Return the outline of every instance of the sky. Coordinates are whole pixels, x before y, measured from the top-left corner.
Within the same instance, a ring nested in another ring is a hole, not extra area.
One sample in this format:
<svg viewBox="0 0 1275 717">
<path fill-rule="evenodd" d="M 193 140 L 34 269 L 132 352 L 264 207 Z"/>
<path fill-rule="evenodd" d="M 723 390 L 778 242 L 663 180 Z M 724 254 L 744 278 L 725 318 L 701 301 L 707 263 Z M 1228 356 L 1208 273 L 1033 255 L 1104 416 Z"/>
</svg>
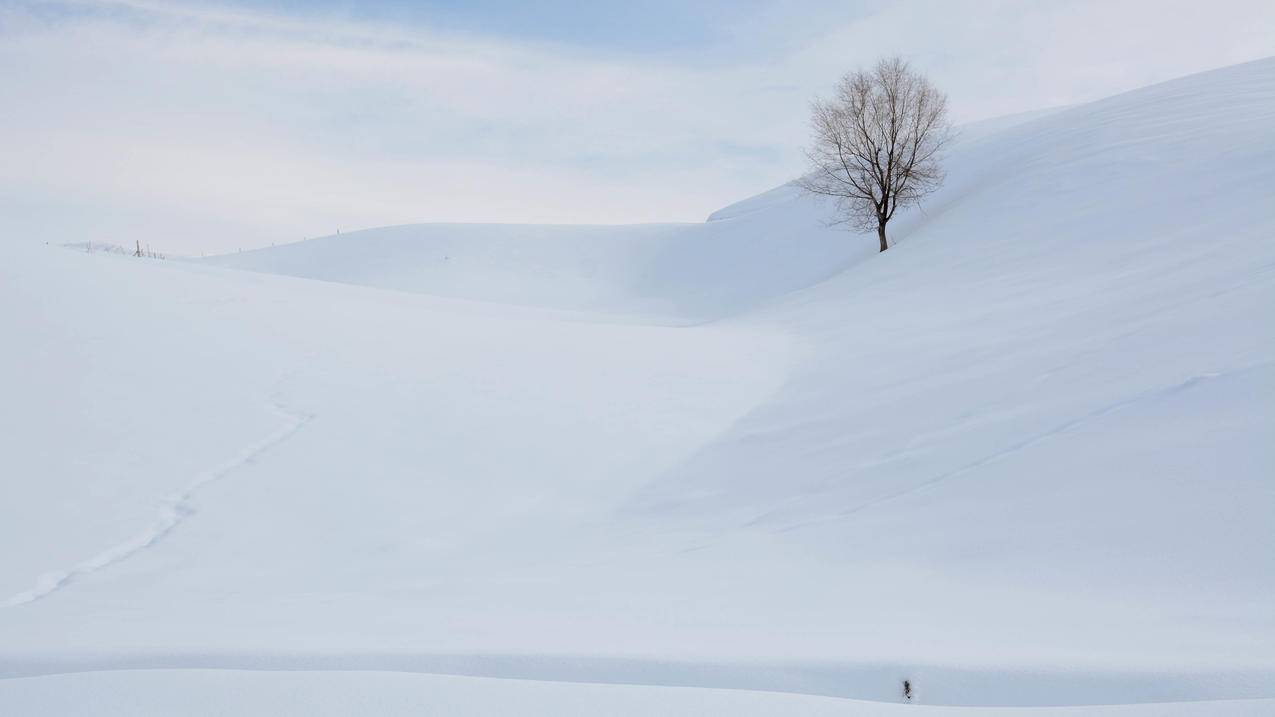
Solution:
<svg viewBox="0 0 1275 717">
<path fill-rule="evenodd" d="M 193 3 L 156 0 L 0 1 L 0 241 L 147 243 L 157 251 L 188 255 L 222 253 L 367 227 L 419 222 L 608 223 L 703 220 L 712 210 L 791 180 L 802 172 L 810 100 L 829 90 L 840 75 L 889 54 L 902 55 L 947 93 L 954 122 L 1088 101 L 1209 68 L 1275 55 L 1275 1 L 1258 0 L 736 0 L 621 2 L 478 0 L 463 2 L 247 0 Z"/>
</svg>

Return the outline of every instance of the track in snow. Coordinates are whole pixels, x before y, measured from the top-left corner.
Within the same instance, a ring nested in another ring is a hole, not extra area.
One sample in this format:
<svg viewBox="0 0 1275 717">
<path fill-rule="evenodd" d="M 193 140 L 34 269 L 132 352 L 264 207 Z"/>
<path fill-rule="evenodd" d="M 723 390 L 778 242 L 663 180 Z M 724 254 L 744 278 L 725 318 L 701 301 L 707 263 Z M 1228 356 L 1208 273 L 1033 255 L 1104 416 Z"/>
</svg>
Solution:
<svg viewBox="0 0 1275 717">
<path fill-rule="evenodd" d="M 286 418 L 285 425 L 259 442 L 251 445 L 237 456 L 197 476 L 186 488 L 162 501 L 158 520 L 145 531 L 63 571 L 54 571 L 41 575 L 31 589 L 13 595 L 1 603 L 0 607 L 11 608 L 41 599 L 65 587 L 81 577 L 101 570 L 123 561 L 135 554 L 160 542 L 178 526 L 196 512 L 192 502 L 196 493 L 204 487 L 252 463 L 259 457 L 290 438 L 315 417 L 311 414 L 299 413 L 275 401 L 272 407 Z"/>
</svg>

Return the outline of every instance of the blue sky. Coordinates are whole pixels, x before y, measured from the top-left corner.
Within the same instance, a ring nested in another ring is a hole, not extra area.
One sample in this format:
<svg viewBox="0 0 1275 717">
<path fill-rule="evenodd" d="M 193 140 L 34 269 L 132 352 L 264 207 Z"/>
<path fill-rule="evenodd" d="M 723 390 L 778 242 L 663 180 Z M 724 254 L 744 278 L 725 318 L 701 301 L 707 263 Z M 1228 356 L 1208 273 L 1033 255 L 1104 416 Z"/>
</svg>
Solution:
<svg viewBox="0 0 1275 717">
<path fill-rule="evenodd" d="M 902 54 L 947 92 L 957 122 L 1089 100 L 1193 72 L 1275 54 L 1275 3 L 1263 0 L 936 0 L 632 2 L 364 2 L 104 0 L 9 0 L 0 4 L 0 156 L 0 234 L 5 240 L 132 243 L 136 238 L 175 253 L 218 252 L 369 226 L 426 221 L 600 223 L 698 221 L 720 206 L 788 181 L 802 171 L 808 102 L 846 72 L 885 54 Z"/>
</svg>

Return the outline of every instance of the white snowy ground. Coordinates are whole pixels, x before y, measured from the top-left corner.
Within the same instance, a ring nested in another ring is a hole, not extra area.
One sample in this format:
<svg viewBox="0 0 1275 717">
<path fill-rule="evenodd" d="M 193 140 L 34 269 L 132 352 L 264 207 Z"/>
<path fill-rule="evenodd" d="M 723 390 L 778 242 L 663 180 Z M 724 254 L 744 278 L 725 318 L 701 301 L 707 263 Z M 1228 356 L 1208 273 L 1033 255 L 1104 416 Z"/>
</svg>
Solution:
<svg viewBox="0 0 1275 717">
<path fill-rule="evenodd" d="M 890 253 L 820 226 L 823 209 L 783 188 L 721 211 L 705 224 L 640 227 L 404 227 L 347 234 L 195 264 L 83 253 L 10 238 L 0 269 L 0 498 L 0 714 L 666 714 L 1197 715 L 1275 715 L 1275 128 L 1275 61 L 1266 59 L 971 133 L 952 153 L 947 188 L 900 224 Z M 903 679 L 915 685 L 914 705 L 900 705 Z"/>
</svg>

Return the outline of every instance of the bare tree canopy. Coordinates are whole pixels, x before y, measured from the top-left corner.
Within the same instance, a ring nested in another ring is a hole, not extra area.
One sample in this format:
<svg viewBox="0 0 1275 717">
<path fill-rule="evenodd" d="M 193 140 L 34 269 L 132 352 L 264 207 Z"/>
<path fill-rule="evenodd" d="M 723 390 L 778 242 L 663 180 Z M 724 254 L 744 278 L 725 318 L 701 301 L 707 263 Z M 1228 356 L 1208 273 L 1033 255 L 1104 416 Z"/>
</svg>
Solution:
<svg viewBox="0 0 1275 717">
<path fill-rule="evenodd" d="M 808 192 L 837 199 L 840 221 L 862 232 L 877 228 L 881 252 L 887 249 L 886 225 L 899 208 L 914 204 L 939 187 L 944 177 L 940 153 L 952 134 L 947 117 L 945 95 L 898 57 L 880 60 L 872 70 L 849 73 L 840 80 L 834 98 L 816 100 L 812 105 L 813 144 L 806 152 L 812 168 L 797 184 Z"/>
</svg>

